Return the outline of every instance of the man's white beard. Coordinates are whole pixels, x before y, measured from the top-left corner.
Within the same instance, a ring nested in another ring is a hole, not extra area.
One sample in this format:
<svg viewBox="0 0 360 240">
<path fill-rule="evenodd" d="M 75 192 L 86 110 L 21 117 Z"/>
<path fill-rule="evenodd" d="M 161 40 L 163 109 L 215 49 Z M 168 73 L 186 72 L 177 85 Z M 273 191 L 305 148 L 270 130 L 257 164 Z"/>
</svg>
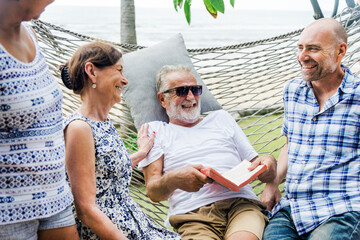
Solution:
<svg viewBox="0 0 360 240">
<path fill-rule="evenodd" d="M 170 106 L 168 111 L 167 112 L 169 118 L 175 119 L 182 122 L 189 123 L 193 123 L 197 121 L 199 119 L 200 115 L 200 98 L 195 108 L 191 108 L 191 111 L 190 109 L 182 108 L 181 105 L 177 105 L 172 101 L 169 100 Z M 188 101 L 186 100 L 181 104 L 187 105 L 191 105 L 196 104 L 196 100 L 192 101 Z"/>
</svg>

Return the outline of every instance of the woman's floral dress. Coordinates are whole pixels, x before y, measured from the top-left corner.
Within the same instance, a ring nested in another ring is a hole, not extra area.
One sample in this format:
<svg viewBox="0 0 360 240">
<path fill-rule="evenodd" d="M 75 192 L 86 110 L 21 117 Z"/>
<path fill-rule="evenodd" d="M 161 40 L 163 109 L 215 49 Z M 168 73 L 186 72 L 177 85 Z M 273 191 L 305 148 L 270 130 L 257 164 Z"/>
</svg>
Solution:
<svg viewBox="0 0 360 240">
<path fill-rule="evenodd" d="M 95 165 L 96 187 L 96 202 L 99 207 L 117 226 L 127 238 L 137 240 L 148 240 L 181 239 L 178 234 L 159 226 L 142 211 L 139 206 L 130 196 L 129 191 L 129 187 L 132 174 L 132 163 L 124 144 L 113 124 L 109 121 L 93 121 L 84 117 L 80 113 L 76 113 L 65 119 L 65 127 L 72 121 L 77 119 L 82 120 L 89 124 L 92 129 L 94 138 L 96 156 Z M 99 239 L 93 231 L 77 219 L 77 226 L 81 239 Z"/>
</svg>

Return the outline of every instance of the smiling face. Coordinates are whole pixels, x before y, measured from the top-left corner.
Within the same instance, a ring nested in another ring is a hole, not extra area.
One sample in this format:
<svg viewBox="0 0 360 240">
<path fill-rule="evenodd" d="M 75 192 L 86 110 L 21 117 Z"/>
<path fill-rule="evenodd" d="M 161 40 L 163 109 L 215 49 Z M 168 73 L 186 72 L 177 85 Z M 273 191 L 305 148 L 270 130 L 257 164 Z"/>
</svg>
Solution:
<svg viewBox="0 0 360 240">
<path fill-rule="evenodd" d="M 314 24 L 304 29 L 302 33 L 298 42 L 298 46 L 297 59 L 301 67 L 302 74 L 303 80 L 308 81 L 315 81 L 323 79 L 335 73 L 340 64 L 340 59 L 338 58 L 339 46 L 338 41 L 335 36 L 333 31 L 329 27 L 325 27 L 320 24 Z"/>
<path fill-rule="evenodd" d="M 107 101 L 109 105 L 113 106 L 115 103 L 119 103 L 121 100 L 121 93 L 124 86 L 128 84 L 127 79 L 123 75 L 123 70 L 122 59 L 119 59 L 117 63 L 112 66 L 108 66 L 101 69 L 97 69 L 97 75 L 98 81 L 96 81 L 97 86 L 96 89 L 101 97 L 102 101 Z"/>
<path fill-rule="evenodd" d="M 163 93 L 159 93 L 159 100 L 162 105 L 166 110 L 168 116 L 171 123 L 183 126 L 189 127 L 194 125 L 200 121 L 200 96 L 194 96 L 190 89 L 186 97 L 180 97 L 176 95 L 176 90 L 165 94 Z M 177 71 L 166 74 L 165 78 L 168 84 L 168 88 L 170 89 L 182 86 L 186 86 L 197 85 L 196 78 L 190 72 L 184 71 Z"/>
</svg>

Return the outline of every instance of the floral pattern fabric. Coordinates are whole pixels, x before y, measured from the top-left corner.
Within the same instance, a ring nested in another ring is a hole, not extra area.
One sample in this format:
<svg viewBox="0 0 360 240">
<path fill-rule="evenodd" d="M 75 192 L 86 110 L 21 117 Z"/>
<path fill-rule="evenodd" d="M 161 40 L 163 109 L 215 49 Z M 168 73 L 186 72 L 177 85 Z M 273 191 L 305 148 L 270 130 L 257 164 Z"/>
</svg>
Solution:
<svg viewBox="0 0 360 240">
<path fill-rule="evenodd" d="M 176 233 L 159 226 L 141 210 L 139 206 L 130 196 L 129 189 L 132 172 L 132 162 L 122 140 L 113 124 L 109 121 L 93 121 L 84 117 L 80 113 L 76 113 L 65 119 L 65 127 L 73 120 L 82 120 L 89 124 L 92 129 L 95 143 L 95 152 L 96 202 L 99 207 L 117 226 L 127 238 L 132 239 L 150 240 L 181 239 Z M 82 239 L 100 239 L 87 226 L 77 219 L 77 224 L 79 233 Z"/>
</svg>

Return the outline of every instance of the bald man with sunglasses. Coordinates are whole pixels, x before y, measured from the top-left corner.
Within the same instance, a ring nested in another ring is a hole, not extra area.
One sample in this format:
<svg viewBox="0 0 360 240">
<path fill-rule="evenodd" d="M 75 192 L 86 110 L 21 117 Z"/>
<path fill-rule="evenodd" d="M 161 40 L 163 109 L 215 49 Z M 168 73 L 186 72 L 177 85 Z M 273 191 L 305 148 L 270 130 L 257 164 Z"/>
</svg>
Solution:
<svg viewBox="0 0 360 240">
<path fill-rule="evenodd" d="M 176 232 L 181 234 L 182 239 L 194 239 L 198 240 L 219 239 L 261 239 L 267 219 L 263 213 L 266 208 L 255 195 L 250 185 L 246 185 L 237 192 L 233 192 L 208 178 L 199 171 L 203 168 L 212 167 L 221 172 L 227 171 L 240 163 L 244 158 L 253 161 L 252 168 L 260 164 L 267 164 L 267 171 L 260 175 L 259 179 L 264 182 L 272 181 L 275 177 L 276 161 L 272 156 L 258 156 L 245 135 L 232 117 L 224 110 L 214 111 L 204 118 L 200 118 L 200 96 L 202 92 L 202 86 L 197 84 L 196 79 L 188 67 L 180 65 L 178 66 L 164 66 L 157 75 L 157 96 L 160 103 L 165 109 L 169 118 L 169 123 L 157 121 L 149 123 L 149 132 L 156 132 L 154 146 L 146 158 L 139 164 L 139 168 L 143 170 L 146 183 L 146 193 L 155 202 L 168 200 L 170 206 L 167 223 L 171 224 Z"/>
</svg>

